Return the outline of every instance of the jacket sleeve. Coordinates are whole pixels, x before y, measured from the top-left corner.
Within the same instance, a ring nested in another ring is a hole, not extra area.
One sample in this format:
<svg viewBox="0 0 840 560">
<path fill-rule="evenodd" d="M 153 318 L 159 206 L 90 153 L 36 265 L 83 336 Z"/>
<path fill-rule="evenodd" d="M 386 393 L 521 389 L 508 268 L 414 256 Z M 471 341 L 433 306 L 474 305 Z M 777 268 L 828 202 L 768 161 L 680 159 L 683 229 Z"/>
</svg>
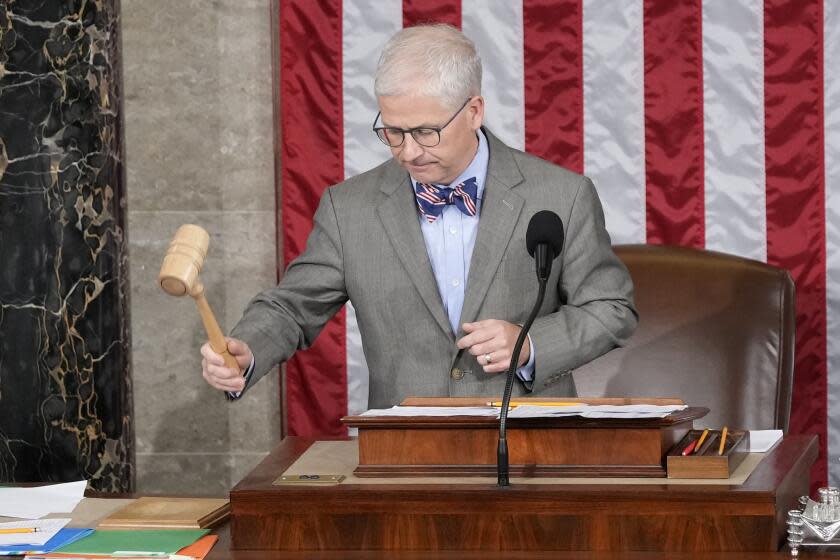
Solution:
<svg viewBox="0 0 840 560">
<path fill-rule="evenodd" d="M 278 286 L 262 292 L 250 301 L 241 319 L 231 332 L 231 336 L 242 340 L 248 344 L 254 354 L 255 368 L 245 388 L 249 388 L 276 365 L 289 359 L 296 350 L 308 348 L 326 324 L 348 299 L 345 281 L 342 244 L 331 193 L 329 189 L 323 195 L 314 217 L 313 228 L 307 240 L 305 251 L 290 264 Z"/>
<path fill-rule="evenodd" d="M 634 331 L 638 322 L 638 315 L 633 303 L 633 285 L 627 269 L 612 250 L 610 239 L 605 227 L 603 210 L 592 182 L 584 176 L 577 192 L 566 227 L 565 244 L 561 257 L 562 268 L 559 283 L 547 288 L 559 290 L 559 300 L 563 303 L 557 311 L 536 319 L 530 332 L 538 356 L 533 391 L 541 391 L 550 375 L 570 370 L 591 360 L 624 343 Z"/>
</svg>

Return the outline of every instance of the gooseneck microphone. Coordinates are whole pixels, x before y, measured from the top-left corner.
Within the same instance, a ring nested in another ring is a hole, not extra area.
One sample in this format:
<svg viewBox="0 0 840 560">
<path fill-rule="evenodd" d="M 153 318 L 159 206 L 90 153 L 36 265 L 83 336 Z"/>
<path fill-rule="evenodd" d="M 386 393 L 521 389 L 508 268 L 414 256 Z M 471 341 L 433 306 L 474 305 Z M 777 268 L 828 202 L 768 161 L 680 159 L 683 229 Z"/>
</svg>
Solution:
<svg viewBox="0 0 840 560">
<path fill-rule="evenodd" d="M 534 214 L 529 222 L 526 234 L 526 247 L 530 255 L 535 258 L 536 270 L 539 287 L 537 299 L 517 339 L 507 374 L 500 413 L 499 438 L 497 452 L 497 484 L 501 487 L 509 486 L 509 463 L 506 436 L 506 423 L 513 384 L 514 375 L 525 338 L 543 302 L 547 281 L 550 275 L 553 260 L 562 252 L 564 241 L 564 233 L 562 221 L 554 212 L 543 210 Z"/>
<path fill-rule="evenodd" d="M 530 220 L 526 233 L 526 247 L 530 256 L 535 257 L 537 278 L 547 280 L 551 270 L 553 259 L 561 254 L 564 243 L 564 234 L 562 222 L 558 215 L 550 211 L 544 210 L 536 213 Z"/>
</svg>

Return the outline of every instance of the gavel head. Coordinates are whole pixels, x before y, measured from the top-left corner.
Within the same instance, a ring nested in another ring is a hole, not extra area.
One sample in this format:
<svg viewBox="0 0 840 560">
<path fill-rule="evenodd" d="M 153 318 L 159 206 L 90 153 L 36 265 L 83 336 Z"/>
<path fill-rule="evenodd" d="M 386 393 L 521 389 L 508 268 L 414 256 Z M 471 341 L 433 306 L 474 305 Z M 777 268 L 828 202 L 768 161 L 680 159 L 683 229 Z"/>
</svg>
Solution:
<svg viewBox="0 0 840 560">
<path fill-rule="evenodd" d="M 192 294 L 198 282 L 198 275 L 203 265 L 209 243 L 209 234 L 199 226 L 191 224 L 185 224 L 178 228 L 164 258 L 158 279 L 161 287 L 166 293 L 175 296 L 180 296 Z"/>
</svg>

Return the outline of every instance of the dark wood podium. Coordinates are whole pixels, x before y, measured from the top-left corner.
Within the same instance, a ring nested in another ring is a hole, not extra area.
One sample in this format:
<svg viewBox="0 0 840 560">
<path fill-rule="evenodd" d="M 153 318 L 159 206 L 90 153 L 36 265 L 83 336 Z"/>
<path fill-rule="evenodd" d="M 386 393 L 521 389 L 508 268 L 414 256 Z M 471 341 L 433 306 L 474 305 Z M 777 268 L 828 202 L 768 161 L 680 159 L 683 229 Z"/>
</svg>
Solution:
<svg viewBox="0 0 840 560">
<path fill-rule="evenodd" d="M 692 427 L 693 421 L 707 415 L 709 408 L 690 407 L 662 418 L 626 419 L 592 419 L 579 416 L 564 416 L 549 418 L 509 418 L 507 430 L 511 476 L 546 477 L 666 477 L 663 457 Z M 500 420 L 493 416 L 411 417 L 376 416 L 351 416 L 341 419 L 345 424 L 358 429 L 359 463 L 353 474 L 360 477 L 408 477 L 450 475 L 467 476 L 496 476 L 496 452 Z M 433 406 L 456 407 L 483 406 L 486 400 L 469 397 L 443 398 L 413 398 L 402 401 L 405 406 Z M 676 399 L 644 399 L 610 398 L 586 399 L 568 398 L 551 400 L 592 404 L 684 404 Z"/>
<path fill-rule="evenodd" d="M 810 468 L 818 456 L 817 438 L 810 436 L 787 436 L 759 464 L 742 485 L 682 484 L 655 483 L 651 484 L 516 484 L 502 490 L 493 483 L 467 483 L 453 477 L 452 483 L 420 484 L 370 481 L 321 487 L 272 485 L 273 481 L 297 460 L 314 442 L 288 437 L 257 468 L 231 491 L 231 543 L 233 550 L 294 551 L 488 551 L 639 551 L 684 554 L 720 551 L 777 551 L 785 536 L 785 514 L 808 489 Z"/>
</svg>

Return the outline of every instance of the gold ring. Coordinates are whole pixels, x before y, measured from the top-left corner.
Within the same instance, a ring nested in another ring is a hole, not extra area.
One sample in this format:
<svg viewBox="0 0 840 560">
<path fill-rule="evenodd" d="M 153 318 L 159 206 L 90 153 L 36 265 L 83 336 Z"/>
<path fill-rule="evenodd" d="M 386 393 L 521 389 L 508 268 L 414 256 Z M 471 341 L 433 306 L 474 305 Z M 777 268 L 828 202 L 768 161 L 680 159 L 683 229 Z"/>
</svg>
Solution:
<svg viewBox="0 0 840 560">
<path fill-rule="evenodd" d="M 484 357 L 485 363 L 489 365 L 492 361 L 490 354 L 485 354 Z"/>
</svg>

